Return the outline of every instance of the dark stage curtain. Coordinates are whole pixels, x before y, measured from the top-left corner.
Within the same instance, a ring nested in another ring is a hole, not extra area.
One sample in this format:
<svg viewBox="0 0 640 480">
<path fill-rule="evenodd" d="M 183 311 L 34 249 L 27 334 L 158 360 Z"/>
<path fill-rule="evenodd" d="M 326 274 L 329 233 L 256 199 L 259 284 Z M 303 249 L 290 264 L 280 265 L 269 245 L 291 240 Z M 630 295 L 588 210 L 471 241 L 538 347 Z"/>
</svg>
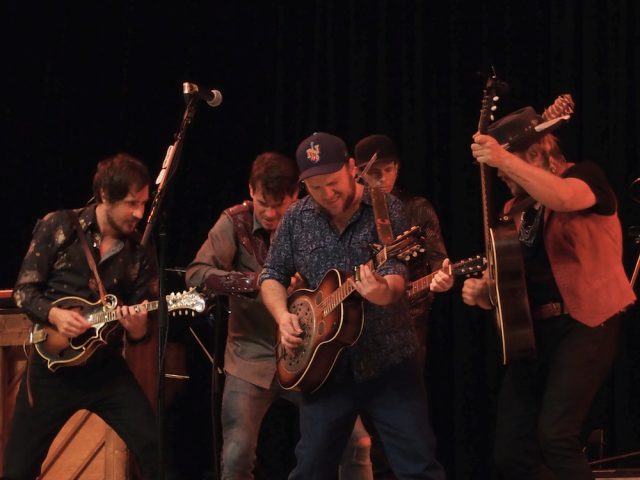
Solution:
<svg viewBox="0 0 640 480">
<path fill-rule="evenodd" d="M 557 132 L 569 160 L 593 160 L 603 167 L 618 196 L 626 244 L 624 261 L 630 275 L 640 250 L 627 233 L 631 226 L 640 225 L 640 206 L 631 199 L 627 188 L 640 174 L 637 144 L 640 133 L 639 56 L 640 8 L 635 0 L 581 0 L 526 2 L 493 1 L 461 2 L 331 0 L 268 2 L 188 0 L 161 7 L 157 3 L 124 0 L 78 6 L 54 1 L 35 7 L 29 2 L 3 1 L 2 175 L 0 181 L 4 217 L 0 234 L 3 254 L 0 288 L 11 288 L 37 218 L 50 210 L 81 205 L 90 197 L 90 181 L 96 161 L 122 149 L 142 158 L 156 175 L 184 110 L 181 84 L 186 80 L 223 91 L 224 103 L 215 109 L 201 105 L 187 134 L 181 162 L 164 206 L 168 236 L 167 265 L 184 265 L 189 262 L 222 209 L 246 198 L 249 164 L 260 151 L 275 149 L 293 156 L 298 142 L 316 130 L 343 136 L 351 148 L 361 136 L 386 132 L 396 140 L 401 151 L 400 185 L 407 191 L 429 197 L 439 214 L 449 254 L 456 260 L 483 251 L 478 168 L 472 162 L 469 147 L 477 122 L 483 86 L 491 64 L 511 89 L 498 103 L 497 117 L 529 104 L 540 112 L 561 93 L 572 93 L 577 109 L 570 123 Z M 491 449 L 497 392 L 502 370 L 495 333 L 488 314 L 461 305 L 458 284 L 451 292 L 438 296 L 431 322 L 427 378 L 440 455 L 452 479 L 491 478 Z M 635 308 L 627 314 L 618 362 L 595 404 L 588 429 L 605 429 L 605 456 L 640 450 L 640 329 Z M 618 464 L 640 465 L 638 456 Z"/>
</svg>

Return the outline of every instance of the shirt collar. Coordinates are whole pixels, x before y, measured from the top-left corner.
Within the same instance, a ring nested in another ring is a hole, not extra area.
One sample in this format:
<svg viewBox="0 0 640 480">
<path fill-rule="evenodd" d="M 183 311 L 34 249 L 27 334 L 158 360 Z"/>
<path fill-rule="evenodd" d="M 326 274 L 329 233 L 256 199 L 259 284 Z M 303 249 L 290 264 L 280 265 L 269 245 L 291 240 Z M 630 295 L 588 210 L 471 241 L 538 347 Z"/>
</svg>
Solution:
<svg viewBox="0 0 640 480">
<path fill-rule="evenodd" d="M 255 211 L 255 209 L 252 201 L 251 203 L 251 207 L 253 220 L 252 233 L 252 234 L 256 234 L 260 230 L 264 232 L 265 234 L 270 235 L 270 233 L 260 222 Z"/>
<path fill-rule="evenodd" d="M 97 203 L 93 203 L 83 208 L 78 214 L 79 222 L 84 232 L 90 229 L 95 232 L 99 232 L 97 221 L 96 211 Z"/>
</svg>

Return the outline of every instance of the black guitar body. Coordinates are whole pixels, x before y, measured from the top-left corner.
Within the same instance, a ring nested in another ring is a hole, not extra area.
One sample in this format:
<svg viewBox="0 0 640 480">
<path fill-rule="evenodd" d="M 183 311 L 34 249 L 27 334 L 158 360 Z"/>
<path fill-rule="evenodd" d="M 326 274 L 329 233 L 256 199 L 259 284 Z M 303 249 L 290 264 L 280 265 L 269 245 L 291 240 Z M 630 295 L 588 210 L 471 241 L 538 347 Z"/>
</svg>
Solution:
<svg viewBox="0 0 640 480">
<path fill-rule="evenodd" d="M 501 344 L 502 354 L 502 360 L 505 365 L 512 358 L 534 357 L 536 352 L 535 340 L 528 299 L 521 246 L 515 226 L 512 222 L 498 224 L 490 229 L 490 241 L 487 246 L 488 263 L 491 300 L 494 306 L 493 313 Z"/>
</svg>

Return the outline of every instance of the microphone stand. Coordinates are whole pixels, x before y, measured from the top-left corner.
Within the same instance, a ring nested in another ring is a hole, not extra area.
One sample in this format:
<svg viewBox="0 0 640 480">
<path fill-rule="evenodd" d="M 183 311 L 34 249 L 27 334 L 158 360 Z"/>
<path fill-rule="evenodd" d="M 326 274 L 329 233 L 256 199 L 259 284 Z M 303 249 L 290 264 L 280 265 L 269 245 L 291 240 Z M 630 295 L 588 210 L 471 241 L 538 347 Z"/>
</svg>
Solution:
<svg viewBox="0 0 640 480">
<path fill-rule="evenodd" d="M 159 480 L 164 479 L 165 461 L 165 434 L 164 430 L 165 422 L 165 409 L 164 402 L 165 398 L 164 365 L 165 351 L 168 333 L 168 315 L 165 296 L 164 266 L 166 253 L 166 226 L 164 220 L 159 230 L 158 242 L 159 288 L 158 331 L 158 360 L 157 369 L 158 373 L 157 400 L 157 421 L 159 452 L 158 450 L 159 474 Z M 169 146 L 160 172 L 156 180 L 157 189 L 154 196 L 144 233 L 141 241 L 142 245 L 147 245 L 156 225 L 169 181 L 173 176 L 178 167 L 184 138 L 188 127 L 192 121 L 197 108 L 198 97 L 190 95 L 178 132 L 174 135 L 175 140 L 173 144 Z"/>
</svg>

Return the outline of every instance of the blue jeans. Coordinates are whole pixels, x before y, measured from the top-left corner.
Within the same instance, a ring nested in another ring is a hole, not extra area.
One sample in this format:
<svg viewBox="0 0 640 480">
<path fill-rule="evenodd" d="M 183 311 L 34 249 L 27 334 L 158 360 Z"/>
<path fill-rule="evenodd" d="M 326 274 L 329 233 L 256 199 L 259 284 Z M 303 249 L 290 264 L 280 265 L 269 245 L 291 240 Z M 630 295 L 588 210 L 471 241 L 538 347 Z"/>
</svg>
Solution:
<svg viewBox="0 0 640 480">
<path fill-rule="evenodd" d="M 221 411 L 223 442 L 221 465 L 221 480 L 233 479 L 234 480 L 253 479 L 253 473 L 256 461 L 256 449 L 262 422 L 267 411 L 276 399 L 280 397 L 287 399 L 296 405 L 300 405 L 300 395 L 295 392 L 281 389 L 275 380 L 269 389 L 261 388 L 232 375 L 226 375 Z M 368 480 L 372 478 L 372 466 L 368 460 L 369 444 L 364 449 L 359 446 L 370 438 L 360 422 L 356 423 L 355 429 L 352 421 L 349 447 L 346 449 L 342 464 L 346 478 L 357 480 Z M 362 451 L 366 451 L 366 459 L 360 458 Z"/>
<path fill-rule="evenodd" d="M 221 480 L 235 479 L 233 480 L 252 479 L 256 460 L 256 448 L 262 422 L 267 411 L 276 399 L 285 392 L 274 383 L 270 389 L 261 388 L 232 375 L 227 375 L 225 379 L 221 410 L 221 420 L 223 443 L 221 461 Z M 298 401 L 293 398 L 294 404 Z"/>
<path fill-rule="evenodd" d="M 611 367 L 615 354 L 619 329 L 619 316 L 614 316 L 599 327 L 590 328 L 566 315 L 535 321 L 535 329 L 538 360 L 516 360 L 509 365 L 502 383 L 498 407 L 495 455 L 498 468 L 505 479 L 532 480 L 581 480 L 592 479 L 593 475 L 583 451 L 580 439 L 581 429 L 594 397 Z"/>
<path fill-rule="evenodd" d="M 297 465 L 289 478 L 295 480 L 329 480 L 337 477 L 338 464 L 357 415 L 366 412 L 373 422 L 381 439 L 397 480 L 410 479 L 441 480 L 445 478 L 444 470 L 435 458 L 436 441 L 429 420 L 426 391 L 415 359 L 411 359 L 390 368 L 378 377 L 358 384 L 350 377 L 333 375 L 317 393 L 303 396 L 300 420 L 301 438 L 296 448 Z"/>
</svg>

